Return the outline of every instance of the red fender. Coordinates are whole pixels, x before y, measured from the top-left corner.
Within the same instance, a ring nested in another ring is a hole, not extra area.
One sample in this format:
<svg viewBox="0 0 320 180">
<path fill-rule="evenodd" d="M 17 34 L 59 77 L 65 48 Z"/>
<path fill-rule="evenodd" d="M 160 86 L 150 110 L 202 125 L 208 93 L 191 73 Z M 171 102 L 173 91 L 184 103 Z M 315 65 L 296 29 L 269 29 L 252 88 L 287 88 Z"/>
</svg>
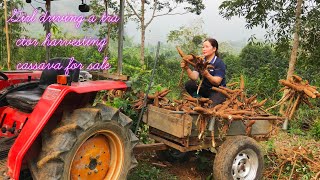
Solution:
<svg viewBox="0 0 320 180">
<path fill-rule="evenodd" d="M 29 81 L 28 80 L 28 76 L 32 77 L 31 78 L 31 80 L 39 80 L 41 76 L 42 72 L 42 71 L 7 71 L 3 73 L 8 77 L 8 80 L 2 80 L 4 79 L 0 78 L 0 89 L 1 90 L 7 87 L 12 85 L 21 83 Z"/>
</svg>

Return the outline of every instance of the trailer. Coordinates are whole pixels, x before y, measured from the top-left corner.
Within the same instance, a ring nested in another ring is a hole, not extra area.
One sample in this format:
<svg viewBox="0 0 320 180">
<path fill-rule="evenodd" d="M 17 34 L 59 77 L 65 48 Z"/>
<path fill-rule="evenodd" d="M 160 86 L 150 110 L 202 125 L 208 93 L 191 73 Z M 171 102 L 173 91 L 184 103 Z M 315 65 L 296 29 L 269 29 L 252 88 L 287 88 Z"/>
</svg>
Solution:
<svg viewBox="0 0 320 180">
<path fill-rule="evenodd" d="M 142 121 L 149 126 L 149 137 L 158 143 L 147 145 L 136 145 L 136 151 L 157 150 L 157 155 L 169 161 L 185 159 L 188 152 L 209 149 L 216 154 L 214 159 L 213 172 L 213 177 L 218 180 L 241 179 L 249 180 L 256 179 L 261 179 L 264 167 L 263 153 L 257 141 L 267 140 L 270 133 L 273 129 L 274 125 L 270 119 L 279 120 L 284 120 L 280 117 L 266 117 L 256 121 L 252 128 L 250 138 L 246 133 L 246 128 L 241 121 L 232 121 L 226 134 L 222 135 L 221 132 L 223 125 L 219 119 L 212 117 L 208 123 L 207 129 L 202 138 L 199 139 L 199 132 L 197 125 L 200 114 L 195 113 L 189 114 L 182 111 L 173 111 L 157 107 L 149 104 Z"/>
</svg>

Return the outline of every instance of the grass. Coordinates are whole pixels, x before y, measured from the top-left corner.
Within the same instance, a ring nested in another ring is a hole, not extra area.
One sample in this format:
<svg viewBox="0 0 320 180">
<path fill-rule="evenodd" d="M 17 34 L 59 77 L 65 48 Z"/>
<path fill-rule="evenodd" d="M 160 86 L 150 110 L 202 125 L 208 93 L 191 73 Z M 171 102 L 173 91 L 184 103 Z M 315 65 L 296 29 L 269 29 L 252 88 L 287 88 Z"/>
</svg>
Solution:
<svg viewBox="0 0 320 180">
<path fill-rule="evenodd" d="M 309 155 L 314 155 L 318 154 L 319 147 L 315 144 L 319 144 L 319 142 L 314 140 L 313 136 L 308 132 L 306 132 L 300 129 L 291 127 L 291 129 L 287 132 L 281 131 L 275 136 L 271 138 L 267 141 L 261 143 L 265 156 L 265 166 L 266 174 L 269 174 L 270 171 L 275 168 L 278 168 L 281 163 L 280 163 L 275 154 L 280 155 L 284 149 L 294 149 L 298 147 L 308 148 L 309 152 Z M 303 179 L 304 180 L 311 179 L 315 174 L 311 172 L 310 167 L 303 163 L 297 163 L 294 170 L 297 177 L 293 178 Z M 287 163 L 283 168 L 280 179 L 284 177 L 289 177 L 291 173 L 293 167 L 291 163 Z M 278 179 L 278 171 L 275 171 L 269 179 Z M 313 159 L 312 156 L 308 158 Z M 311 147 L 310 144 L 314 144 Z"/>
<path fill-rule="evenodd" d="M 130 180 L 159 180 L 157 179 L 166 180 L 176 180 L 179 178 L 169 173 L 167 170 L 163 168 L 159 168 L 154 166 L 149 162 L 139 162 L 139 165 L 129 174 L 127 179 Z"/>
</svg>

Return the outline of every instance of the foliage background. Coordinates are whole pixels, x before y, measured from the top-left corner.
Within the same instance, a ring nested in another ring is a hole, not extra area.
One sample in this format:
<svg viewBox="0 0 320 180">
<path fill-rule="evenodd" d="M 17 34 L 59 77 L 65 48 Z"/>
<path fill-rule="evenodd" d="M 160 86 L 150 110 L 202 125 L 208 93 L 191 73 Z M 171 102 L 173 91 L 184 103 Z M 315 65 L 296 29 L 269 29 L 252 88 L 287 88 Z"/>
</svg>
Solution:
<svg viewBox="0 0 320 180">
<path fill-rule="evenodd" d="M 234 52 L 226 43 L 218 40 L 220 44 L 219 50 L 222 58 L 227 66 L 227 83 L 239 81 L 241 73 L 245 78 L 246 90 L 248 95 L 258 94 L 258 99 L 261 100 L 268 98 L 269 100 L 266 106 L 270 106 L 280 99 L 282 95 L 278 90 L 282 87 L 278 81 L 286 78 L 290 53 L 290 48 L 292 44 L 291 39 L 290 29 L 277 29 L 275 37 L 277 37 L 278 41 L 259 42 L 253 38 L 247 44 L 239 53 Z M 169 94 L 169 98 L 180 98 L 184 86 L 179 86 L 179 80 L 181 72 L 180 63 L 181 60 L 174 46 L 179 44 L 186 53 L 192 53 L 199 54 L 201 51 L 201 45 L 207 34 L 203 33 L 202 28 L 202 22 L 200 19 L 197 23 L 190 26 L 184 26 L 168 33 L 167 42 L 162 42 L 159 59 L 155 71 L 155 75 L 151 89 L 151 93 L 166 87 L 173 91 Z M 131 109 L 131 102 L 137 98 L 136 94 L 141 91 L 145 92 L 148 86 L 155 58 L 156 47 L 150 45 L 145 47 L 144 63 L 141 63 L 140 50 L 141 44 L 135 43 L 128 37 L 124 37 L 123 64 L 123 74 L 129 75 L 133 84 L 132 88 L 132 92 L 127 94 L 124 98 L 118 99 L 108 103 L 119 108 L 132 118 L 136 122 L 138 118 L 138 112 Z M 301 44 L 296 69 L 296 73 L 315 86 L 320 87 L 320 43 L 320 39 L 319 2 L 313 10 L 309 8 L 307 12 L 303 17 L 303 28 L 305 28 L 301 35 Z M 104 32 L 109 31 L 110 42 L 106 53 L 99 53 L 95 47 L 51 47 L 51 57 L 74 57 L 82 63 L 87 64 L 94 62 L 102 62 L 103 58 L 107 54 L 112 67 L 109 72 L 115 72 L 117 68 L 117 44 L 116 27 L 112 27 L 97 25 L 92 26 L 86 25 L 82 29 L 87 30 L 95 28 L 99 28 L 97 36 L 101 37 L 105 36 Z M 313 109 L 303 106 L 296 115 L 294 120 L 290 124 L 289 133 L 320 139 L 320 103 L 318 99 L 312 102 L 316 107 Z M 10 25 L 10 29 L 12 61 L 12 68 L 19 62 L 42 62 L 45 58 L 45 47 L 15 47 L 14 42 L 27 30 L 19 24 Z M 6 52 L 5 35 L 3 29 L 4 22 L 3 15 L 3 9 L 0 9 L 0 23 L 1 27 L 0 36 L 0 60 L 0 69 L 6 70 Z M 53 38 L 82 38 L 80 37 L 75 37 L 70 33 L 63 33 L 58 29 L 62 27 L 56 27 Z M 268 24 L 262 23 L 264 19 L 256 19 L 251 21 L 249 16 L 248 27 L 259 25 L 265 26 L 267 29 Z M 9 10 L 22 7 L 22 2 L 18 0 L 16 1 L 8 1 L 9 5 Z M 233 7 L 226 0 L 222 7 L 231 7 L 228 16 L 238 15 L 236 11 L 237 7 Z M 147 127 L 141 125 L 140 137 L 144 142 L 148 141 L 145 134 Z M 101 13 L 103 10 L 103 6 L 94 3 L 93 11 Z M 113 3 L 109 3 L 112 12 L 117 12 L 118 10 Z M 286 19 L 278 19 L 280 27 L 286 24 Z M 290 16 L 294 8 L 294 4 L 290 4 L 290 12 L 284 16 Z M 272 37 L 272 30 L 267 36 Z M 186 82 L 187 78 L 185 74 L 183 80 Z M 38 42 L 42 42 L 44 38 L 40 38 Z M 278 112 L 273 111 L 274 115 Z M 289 20 L 292 25 L 292 19 Z M 150 171 L 152 173 L 158 170 Z"/>
</svg>

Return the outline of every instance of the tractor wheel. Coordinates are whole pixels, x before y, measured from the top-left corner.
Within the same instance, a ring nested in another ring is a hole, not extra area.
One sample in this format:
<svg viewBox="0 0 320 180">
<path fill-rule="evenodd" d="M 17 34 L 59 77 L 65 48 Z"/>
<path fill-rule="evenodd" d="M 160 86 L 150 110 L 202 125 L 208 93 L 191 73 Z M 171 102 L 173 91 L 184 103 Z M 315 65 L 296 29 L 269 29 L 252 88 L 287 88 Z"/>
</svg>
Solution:
<svg viewBox="0 0 320 180">
<path fill-rule="evenodd" d="M 83 180 L 90 179 L 101 180 L 108 179 L 126 179 L 129 170 L 135 166 L 137 162 L 133 155 L 133 147 L 137 144 L 138 140 L 129 128 L 131 124 L 131 119 L 126 116 L 117 109 L 102 105 L 98 105 L 94 107 L 77 109 L 70 113 L 65 113 L 61 122 L 49 133 L 43 133 L 42 148 L 39 158 L 35 164 L 37 172 L 32 172 L 34 178 L 42 180 L 70 180 L 79 179 Z"/>
<path fill-rule="evenodd" d="M 264 166 L 263 156 L 260 147 L 257 142 L 253 139 L 246 136 L 235 136 L 233 137 L 228 137 L 226 141 L 219 147 L 218 152 L 215 157 L 213 168 L 213 175 L 215 180 L 232 180 L 230 179 L 239 180 L 261 180 Z"/>
</svg>

